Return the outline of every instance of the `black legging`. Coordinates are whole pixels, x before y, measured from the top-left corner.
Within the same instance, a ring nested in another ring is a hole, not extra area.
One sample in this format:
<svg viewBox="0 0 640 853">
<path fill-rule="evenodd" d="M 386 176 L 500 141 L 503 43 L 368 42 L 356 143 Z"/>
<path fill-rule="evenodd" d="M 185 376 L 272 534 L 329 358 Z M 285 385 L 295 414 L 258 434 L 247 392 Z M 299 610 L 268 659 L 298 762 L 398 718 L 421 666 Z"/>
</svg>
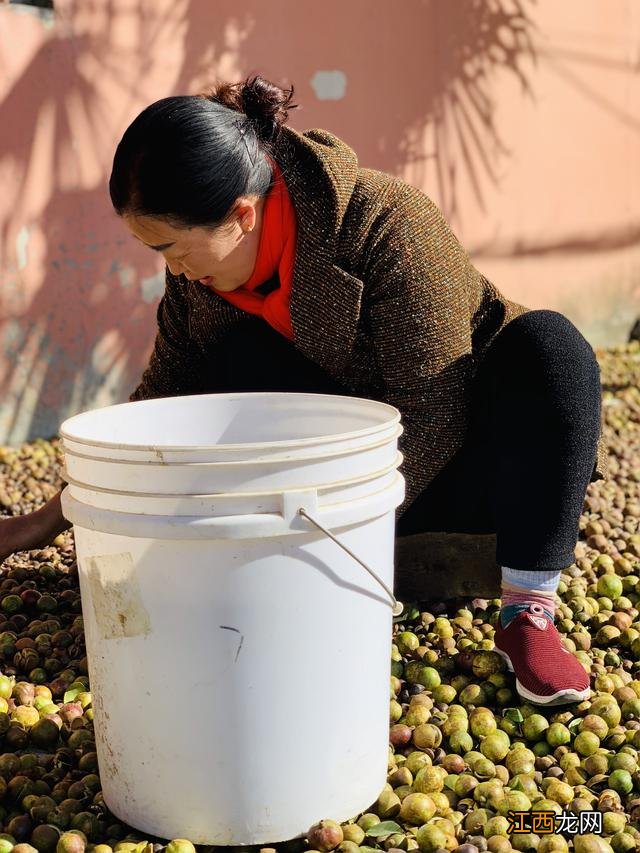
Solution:
<svg viewBox="0 0 640 853">
<path fill-rule="evenodd" d="M 599 368 L 592 347 L 568 319 L 555 311 L 533 310 L 513 320 L 495 337 L 476 373 L 471 394 L 469 429 L 463 446 L 397 522 L 397 535 L 432 531 L 497 533 L 497 562 L 518 570 L 561 570 L 573 563 L 579 520 L 588 483 L 593 476 L 601 417 L 601 392 Z M 224 342 L 213 369 L 227 391 L 277 391 L 346 394 L 351 393 L 294 348 L 292 344 L 257 318 L 250 318 L 232 331 Z"/>
</svg>

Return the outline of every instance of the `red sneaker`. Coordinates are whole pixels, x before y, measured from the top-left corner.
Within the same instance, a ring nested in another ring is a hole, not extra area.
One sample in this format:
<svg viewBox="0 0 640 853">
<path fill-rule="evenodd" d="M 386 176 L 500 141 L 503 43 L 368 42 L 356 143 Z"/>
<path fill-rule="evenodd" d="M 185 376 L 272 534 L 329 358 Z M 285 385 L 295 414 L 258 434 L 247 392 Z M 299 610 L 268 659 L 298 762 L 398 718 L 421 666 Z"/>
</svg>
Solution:
<svg viewBox="0 0 640 853">
<path fill-rule="evenodd" d="M 562 644 L 560 634 L 541 606 L 532 603 L 527 610 L 520 613 L 503 629 L 499 622 L 494 637 L 496 651 L 506 660 L 509 670 L 515 673 L 517 692 L 526 700 L 537 705 L 558 705 L 582 701 L 590 696 L 589 677 L 582 665 Z"/>
</svg>

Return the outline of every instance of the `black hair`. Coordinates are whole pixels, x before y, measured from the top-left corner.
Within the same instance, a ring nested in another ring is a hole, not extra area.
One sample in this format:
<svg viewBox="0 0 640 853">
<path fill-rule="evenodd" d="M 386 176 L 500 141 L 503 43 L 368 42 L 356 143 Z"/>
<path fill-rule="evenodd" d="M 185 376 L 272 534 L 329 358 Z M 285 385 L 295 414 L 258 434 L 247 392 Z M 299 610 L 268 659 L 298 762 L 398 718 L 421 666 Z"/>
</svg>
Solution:
<svg viewBox="0 0 640 853">
<path fill-rule="evenodd" d="M 109 186 L 112 203 L 118 215 L 146 215 L 163 219 L 175 227 L 216 226 L 224 221 L 241 195 L 265 196 L 271 186 L 272 172 L 269 159 L 292 104 L 293 88 L 283 89 L 257 75 L 236 84 L 220 83 L 212 92 L 202 95 L 168 97 L 155 102 L 143 110 L 126 130 L 116 149 Z"/>
</svg>

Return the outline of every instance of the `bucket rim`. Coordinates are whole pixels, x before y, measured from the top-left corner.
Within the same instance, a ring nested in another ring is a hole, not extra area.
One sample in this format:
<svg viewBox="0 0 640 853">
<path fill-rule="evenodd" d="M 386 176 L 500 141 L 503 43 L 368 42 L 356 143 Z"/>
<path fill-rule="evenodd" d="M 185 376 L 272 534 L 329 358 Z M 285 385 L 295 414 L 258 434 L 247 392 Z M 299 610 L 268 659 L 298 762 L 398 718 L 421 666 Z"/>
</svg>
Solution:
<svg viewBox="0 0 640 853">
<path fill-rule="evenodd" d="M 141 499 L 156 498 L 186 498 L 195 500 L 237 498 L 262 498 L 281 495 L 285 492 L 293 493 L 301 490 L 296 488 L 271 489 L 239 492 L 213 492 L 189 493 L 178 492 L 170 493 L 146 493 L 87 484 L 72 478 L 65 469 L 64 478 L 67 485 L 83 491 L 127 497 L 137 497 Z M 336 488 L 342 488 L 374 481 L 383 477 L 400 468 L 404 460 L 402 453 L 398 449 L 393 463 L 373 472 L 343 479 L 314 483 L 302 487 L 302 491 L 315 490 L 319 493 L 329 492 Z"/>
<path fill-rule="evenodd" d="M 343 395 L 316 394 L 300 392 L 251 392 L 245 393 L 235 392 L 226 394 L 211 394 L 183 395 L 169 398 L 175 400 L 186 400 L 194 397 L 223 399 L 231 401 L 241 399 L 267 397 L 320 398 L 330 400 L 353 401 L 365 403 L 387 410 L 390 416 L 388 420 L 376 425 L 341 433 L 335 433 L 325 436 L 314 436 L 301 439 L 254 442 L 179 445 L 159 444 L 155 445 L 91 440 L 72 434 L 69 429 L 73 421 L 87 415 L 109 409 L 141 404 L 151 404 L 156 401 L 170 399 L 165 397 L 146 400 L 125 402 L 82 412 L 65 419 L 60 426 L 59 433 L 61 438 L 83 446 L 152 453 L 182 451 L 240 451 L 244 449 L 257 450 L 276 447 L 302 447 L 324 441 L 328 443 L 366 437 L 400 422 L 401 412 L 391 404 L 366 398 Z"/>
<path fill-rule="evenodd" d="M 367 453 L 389 445 L 403 434 L 403 428 L 399 423 L 391 436 L 386 437 L 356 448 L 342 448 L 338 450 L 327 448 L 327 452 L 295 457 L 291 459 L 283 457 L 260 459 L 212 460 L 190 461 L 173 461 L 167 462 L 163 457 L 167 451 L 166 447 L 158 448 L 154 451 L 155 459 L 123 459 L 108 457 L 96 457 L 86 453 L 81 453 L 65 448 L 64 453 L 65 458 L 88 461 L 113 466 L 123 465 L 134 466 L 139 466 L 144 469 L 155 468 L 186 470 L 192 468 L 211 470 L 218 470 L 226 468 L 240 469 L 253 467 L 257 468 L 281 465 L 285 463 L 302 463 L 353 456 L 357 453 Z M 373 432 L 373 438 L 377 438 Z"/>
</svg>

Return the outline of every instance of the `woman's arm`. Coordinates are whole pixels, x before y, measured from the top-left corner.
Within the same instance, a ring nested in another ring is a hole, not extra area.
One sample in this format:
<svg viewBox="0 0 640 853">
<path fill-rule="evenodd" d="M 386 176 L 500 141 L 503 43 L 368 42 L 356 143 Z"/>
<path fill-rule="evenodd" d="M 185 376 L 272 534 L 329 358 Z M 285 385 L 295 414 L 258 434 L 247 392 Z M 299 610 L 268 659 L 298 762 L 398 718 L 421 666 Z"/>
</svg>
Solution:
<svg viewBox="0 0 640 853">
<path fill-rule="evenodd" d="M 154 347 L 146 370 L 139 385 L 130 397 L 131 401 L 161 397 L 186 395 L 200 391 L 204 376 L 204 355 L 191 336 L 188 305 L 183 281 L 170 273 L 167 267 L 165 292 L 158 306 L 157 315 L 158 329 Z"/>
<path fill-rule="evenodd" d="M 61 533 L 72 525 L 63 517 L 60 502 L 60 493 L 58 493 L 40 509 L 26 515 L 8 518 L 0 521 L 0 562 L 17 551 L 30 550 L 43 547 L 49 544 Z"/>
<path fill-rule="evenodd" d="M 386 205 L 388 212 L 376 235 L 365 271 L 368 316 L 377 359 L 386 389 L 385 400 L 400 409 L 405 430 L 399 444 L 404 456 L 403 470 L 407 483 L 407 495 L 401 511 L 428 485 L 454 454 L 464 438 L 468 423 L 468 399 L 473 367 L 470 312 L 468 291 L 472 277 L 478 275 L 436 206 L 421 191 L 399 183 L 393 190 Z"/>
</svg>

